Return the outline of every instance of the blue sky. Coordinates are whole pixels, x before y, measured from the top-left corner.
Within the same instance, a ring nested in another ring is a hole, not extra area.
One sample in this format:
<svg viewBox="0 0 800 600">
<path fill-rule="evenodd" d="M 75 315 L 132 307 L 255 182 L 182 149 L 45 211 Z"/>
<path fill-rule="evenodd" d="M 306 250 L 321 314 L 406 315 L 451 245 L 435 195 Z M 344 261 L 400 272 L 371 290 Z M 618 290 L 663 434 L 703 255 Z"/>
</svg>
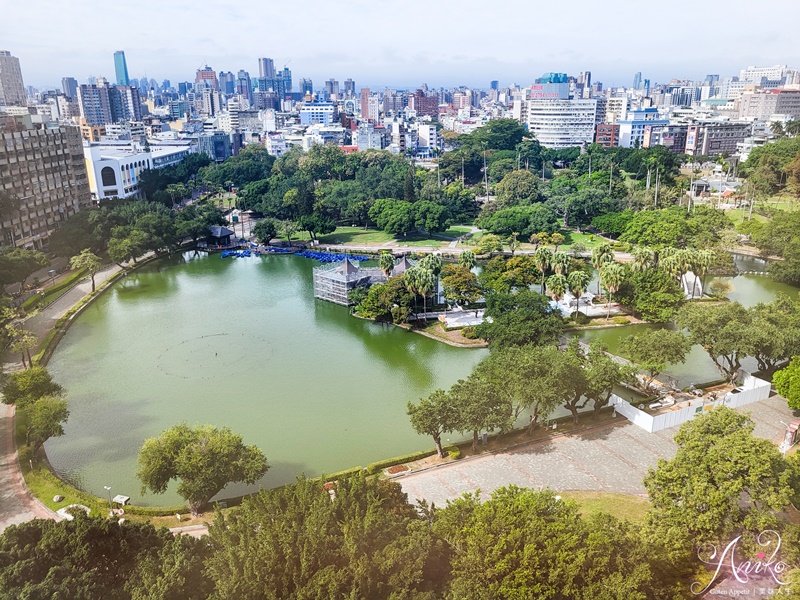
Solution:
<svg viewBox="0 0 800 600">
<path fill-rule="evenodd" d="M 61 76 L 74 76 L 81 82 L 91 75 L 113 79 L 113 51 L 125 50 L 130 76 L 176 81 L 193 80 L 196 69 L 207 62 L 218 72 L 245 69 L 256 77 L 258 56 L 273 57 L 278 68 L 288 62 L 295 81 L 310 76 L 318 88 L 331 76 L 341 81 L 351 76 L 359 87 L 415 87 L 424 82 L 433 87 L 460 85 L 487 87 L 490 79 L 498 79 L 502 85 L 528 84 L 545 71 L 576 73 L 587 69 L 607 85 L 630 85 L 636 70 L 655 83 L 677 78 L 702 79 L 708 72 L 731 76 L 748 65 L 786 64 L 800 68 L 800 44 L 793 40 L 789 25 L 800 18 L 800 2 L 792 0 L 729 1 L 723 4 L 680 0 L 665 3 L 620 0 L 610 3 L 575 0 L 570 2 L 454 0 L 349 0 L 345 2 L 302 0 L 294 2 L 267 0 L 228 7 L 202 0 L 115 2 L 92 0 L 42 0 L 35 2 L 0 0 L 0 47 L 20 58 L 26 84 L 42 88 L 60 85 Z"/>
</svg>

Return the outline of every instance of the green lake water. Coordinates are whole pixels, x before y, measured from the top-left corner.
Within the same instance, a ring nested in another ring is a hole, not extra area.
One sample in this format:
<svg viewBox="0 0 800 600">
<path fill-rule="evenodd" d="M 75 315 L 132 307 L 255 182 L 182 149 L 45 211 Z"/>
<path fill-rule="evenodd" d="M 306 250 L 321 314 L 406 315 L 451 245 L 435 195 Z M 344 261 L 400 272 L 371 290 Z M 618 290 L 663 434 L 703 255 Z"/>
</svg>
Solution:
<svg viewBox="0 0 800 600">
<path fill-rule="evenodd" d="M 751 274 L 765 272 L 767 268 L 767 260 L 741 255 L 734 255 L 734 262 L 741 274 L 735 277 L 722 277 L 718 278 L 729 282 L 732 288 L 728 296 L 731 301 L 737 301 L 748 307 L 763 302 L 770 302 L 781 292 L 796 298 L 800 293 L 800 289 L 789 285 L 776 282 L 765 275 Z M 684 364 L 670 365 L 661 379 L 669 379 L 679 387 L 685 387 L 693 383 L 701 383 L 719 379 L 721 375 L 705 351 L 699 346 L 693 346 Z M 641 324 L 609 329 L 585 330 L 576 334 L 587 343 L 598 339 L 605 344 L 610 352 L 621 355 L 619 348 L 621 339 L 629 335 L 658 326 L 647 324 Z M 747 359 L 743 363 L 744 369 L 752 371 L 758 369 L 755 360 Z M 596 285 L 595 278 L 589 289 L 594 292 Z M 706 282 L 707 287 L 714 279 L 709 277 Z"/>
<path fill-rule="evenodd" d="M 172 486 L 165 496 L 141 496 L 135 475 L 137 451 L 144 440 L 181 421 L 227 426 L 264 450 L 272 467 L 259 485 L 273 487 L 293 480 L 298 474 L 317 475 L 431 447 L 431 440 L 412 431 L 405 413 L 406 403 L 466 376 L 487 351 L 454 348 L 407 331 L 350 317 L 347 308 L 312 299 L 311 269 L 316 263 L 292 255 L 228 259 L 191 253 L 150 263 L 118 283 L 80 316 L 59 345 L 48 367 L 67 391 L 71 415 L 64 435 L 45 444 L 53 468 L 86 490 L 104 497 L 103 485 L 139 504 L 173 504 L 180 501 Z M 773 299 L 779 291 L 796 297 L 799 289 L 772 281 L 767 276 L 746 274 L 728 279 L 733 287 L 729 297 L 748 306 Z M 719 373 L 703 350 L 695 346 L 684 364 L 669 366 L 665 375 L 681 386 L 717 379 Z M 602 339 L 611 352 L 618 353 L 620 339 L 652 324 L 578 332 L 583 340 Z M 758 259 L 738 256 L 735 263 L 741 271 L 764 271 L 767 265 Z M 255 488 L 233 485 L 220 495 L 232 497 Z"/>
<path fill-rule="evenodd" d="M 148 264 L 114 286 L 78 318 L 59 345 L 49 365 L 54 378 L 67 390 L 70 412 L 65 435 L 45 444 L 49 459 L 56 470 L 86 490 L 104 497 L 103 486 L 112 486 L 112 494 L 125 494 L 138 504 L 173 504 L 180 501 L 172 486 L 165 496 L 141 495 L 135 475 L 137 451 L 144 440 L 181 421 L 227 426 L 264 450 L 272 467 L 259 485 L 273 487 L 293 480 L 300 472 L 313 476 L 431 447 L 431 439 L 415 434 L 408 422 L 405 404 L 468 375 L 487 350 L 454 348 L 407 331 L 350 317 L 346 308 L 312 298 L 311 268 L 317 263 L 294 256 L 272 256 L 231 259 L 188 253 Z M 231 486 L 222 495 L 236 495 L 255 488 Z"/>
</svg>

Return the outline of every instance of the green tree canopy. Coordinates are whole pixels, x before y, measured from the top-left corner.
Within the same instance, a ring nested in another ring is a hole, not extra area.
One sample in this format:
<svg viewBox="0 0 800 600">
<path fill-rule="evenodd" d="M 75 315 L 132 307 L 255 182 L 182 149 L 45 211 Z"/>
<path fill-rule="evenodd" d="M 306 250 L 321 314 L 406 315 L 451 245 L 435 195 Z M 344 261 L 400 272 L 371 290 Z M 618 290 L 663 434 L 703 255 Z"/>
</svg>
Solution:
<svg viewBox="0 0 800 600">
<path fill-rule="evenodd" d="M 51 376 L 45 367 L 35 366 L 26 370 L 9 374 L 3 387 L 4 403 L 9 404 L 14 404 L 20 409 L 24 409 L 40 398 L 47 396 L 59 395 L 64 391 L 62 387 L 53 381 Z"/>
<path fill-rule="evenodd" d="M 26 438 L 26 443 L 32 446 L 34 454 L 50 437 L 61 437 L 64 433 L 63 424 L 68 420 L 69 414 L 66 400 L 59 396 L 51 396 L 40 397 L 26 408 L 27 417 Z"/>
<path fill-rule="evenodd" d="M 170 481 L 174 479 L 180 480 L 177 491 L 188 503 L 193 514 L 197 514 L 227 483 L 238 482 L 253 484 L 266 473 L 269 467 L 265 456 L 255 445 L 245 446 L 241 437 L 227 428 L 218 429 L 208 425 L 202 425 L 192 428 L 185 424 L 180 424 L 162 432 L 158 437 L 146 439 L 139 453 L 137 475 L 142 483 L 142 494 L 149 490 L 157 494 L 164 493 Z"/>
<path fill-rule="evenodd" d="M 787 399 L 789 407 L 795 409 L 800 409 L 800 356 L 796 356 L 788 366 L 776 372 L 773 377 L 773 382 L 779 394 Z"/>
<path fill-rule="evenodd" d="M 661 328 L 646 330 L 640 334 L 629 335 L 621 340 L 620 352 L 632 360 L 646 375 L 642 383 L 644 390 L 648 390 L 654 379 L 664 371 L 668 365 L 684 363 L 691 346 L 689 340 L 682 332 Z"/>
<path fill-rule="evenodd" d="M 552 308 L 547 298 L 533 291 L 524 290 L 516 293 L 495 292 L 487 294 L 487 307 L 485 315 L 491 318 L 492 322 L 486 321 L 475 328 L 476 335 L 485 340 L 493 347 L 501 347 L 511 345 L 525 345 L 530 343 L 544 345 L 555 342 L 563 329 L 563 322 L 560 311 Z"/>
</svg>

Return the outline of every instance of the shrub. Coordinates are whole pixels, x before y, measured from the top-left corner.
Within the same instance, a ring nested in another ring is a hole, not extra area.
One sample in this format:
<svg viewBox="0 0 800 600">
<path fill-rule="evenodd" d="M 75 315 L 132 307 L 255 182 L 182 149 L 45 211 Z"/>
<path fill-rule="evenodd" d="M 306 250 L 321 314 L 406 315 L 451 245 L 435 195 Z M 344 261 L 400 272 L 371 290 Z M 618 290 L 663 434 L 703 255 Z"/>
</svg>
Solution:
<svg viewBox="0 0 800 600">
<path fill-rule="evenodd" d="M 616 316 L 612 319 L 615 324 L 620 325 L 626 324 L 630 322 L 628 317 L 622 316 Z"/>
<path fill-rule="evenodd" d="M 475 328 L 474 326 L 467 326 L 463 328 L 462 328 L 461 332 L 463 337 L 467 339 L 476 339 Z"/>
<path fill-rule="evenodd" d="M 576 312 L 574 319 L 576 324 L 581 325 L 587 325 L 590 321 L 589 317 L 588 317 L 584 314 L 580 312 Z"/>
<path fill-rule="evenodd" d="M 451 459 L 456 460 L 460 459 L 462 455 L 460 449 L 456 448 L 448 451 L 448 455 Z"/>
<path fill-rule="evenodd" d="M 406 455 L 394 457 L 369 464 L 366 469 L 368 475 L 376 474 L 389 467 L 410 462 L 431 456 L 437 452 L 433 449 L 422 451 Z"/>
</svg>

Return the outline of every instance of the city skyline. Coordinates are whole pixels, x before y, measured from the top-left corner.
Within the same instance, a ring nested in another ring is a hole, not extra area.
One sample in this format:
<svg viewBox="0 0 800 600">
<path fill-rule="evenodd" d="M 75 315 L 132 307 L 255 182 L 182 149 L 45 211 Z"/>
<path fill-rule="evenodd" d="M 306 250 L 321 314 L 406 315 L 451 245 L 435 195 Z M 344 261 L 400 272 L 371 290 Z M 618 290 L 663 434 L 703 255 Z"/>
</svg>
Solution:
<svg viewBox="0 0 800 600">
<path fill-rule="evenodd" d="M 483 3 L 467 0 L 457 10 L 416 2 L 406 6 L 410 20 L 375 4 L 358 0 L 347 6 L 347 37 L 303 34 L 331 24 L 327 7 L 319 0 L 309 0 L 302 14 L 278 13 L 265 6 L 220 9 L 196 3 L 180 2 L 158 7 L 161 17 L 148 25 L 146 37 L 139 28 L 108 27 L 110 23 L 129 23 L 131 18 L 124 6 L 101 4 L 95 0 L 76 0 L 68 12 L 59 11 L 59 19 L 37 21 L 36 35 L 18 24 L 34 18 L 33 9 L 18 2 L 5 7 L 0 33 L 5 48 L 20 59 L 26 84 L 39 88 L 57 87 L 62 77 L 75 77 L 82 83 L 90 76 L 114 78 L 113 52 L 124 49 L 131 79 L 146 76 L 157 80 L 192 81 L 195 71 L 206 63 L 219 72 L 246 70 L 254 77 L 259 71 L 258 58 L 273 57 L 276 70 L 288 65 L 297 78 L 311 78 L 318 90 L 325 80 L 353 78 L 357 86 L 415 88 L 424 82 L 433 87 L 469 86 L 486 88 L 495 78 L 503 88 L 513 83 L 528 85 L 545 71 L 576 73 L 588 69 L 607 86 L 630 86 L 634 73 L 641 71 L 653 84 L 674 78 L 697 80 L 709 73 L 732 76 L 747 65 L 800 64 L 800 51 L 771 15 L 781 14 L 784 21 L 800 15 L 800 8 L 774 0 L 765 0 L 757 13 L 744 20 L 737 16 L 738 1 L 723 15 L 715 7 L 685 3 L 669 8 L 673 16 L 686 9 L 686 26 L 666 29 L 645 24 L 632 28 L 626 14 L 640 6 L 631 2 L 621 5 L 613 14 L 581 0 L 569 14 L 585 14 L 587 18 L 567 21 L 557 7 L 520 6 L 505 12 L 487 12 Z M 44 0 L 38 10 L 58 9 L 54 0 Z M 703 27 L 701 36 L 694 24 L 713 23 L 715 27 Z M 75 30 L 90 31 L 93 35 L 75 36 Z M 402 38 L 391 33 L 402 24 Z M 415 17 L 414 10 L 424 6 L 426 10 Z M 651 56 L 641 48 L 653 48 Z M 213 31 L 207 26 L 213 16 Z"/>
</svg>

